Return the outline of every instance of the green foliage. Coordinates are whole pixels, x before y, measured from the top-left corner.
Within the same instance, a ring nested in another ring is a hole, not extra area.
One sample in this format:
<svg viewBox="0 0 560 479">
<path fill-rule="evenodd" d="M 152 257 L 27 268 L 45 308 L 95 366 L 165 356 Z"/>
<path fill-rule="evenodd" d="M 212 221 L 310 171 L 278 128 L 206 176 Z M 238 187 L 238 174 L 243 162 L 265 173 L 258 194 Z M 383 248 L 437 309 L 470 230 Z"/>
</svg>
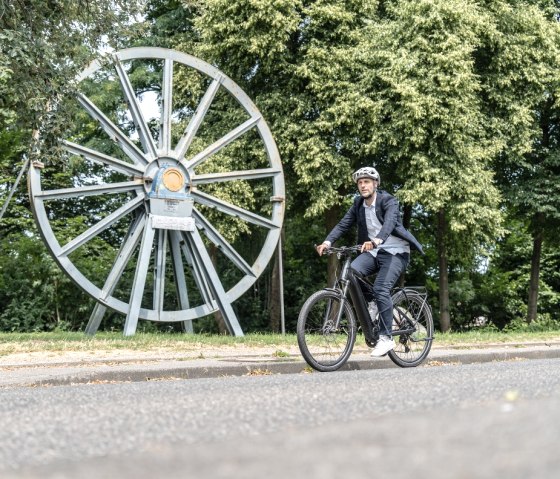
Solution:
<svg viewBox="0 0 560 479">
<path fill-rule="evenodd" d="M 114 44 L 119 35 L 123 35 L 123 27 L 129 23 L 129 16 L 135 15 L 141 2 L 117 0 L 64 0 L 55 2 L 10 0 L 0 0 L 0 30 L 1 34 L 0 63 L 0 90 L 4 93 L 0 107 L 17 113 L 16 122 L 22 126 L 36 128 L 40 124 L 48 105 L 56 101 L 56 97 L 67 89 L 79 68 L 107 42 Z"/>
<path fill-rule="evenodd" d="M 530 237 L 524 224 L 510 217 L 506 223 L 510 232 L 502 240 L 497 242 L 495 249 L 491 255 L 486 269 L 482 271 L 476 271 L 471 274 L 476 294 L 464 320 L 465 326 L 470 326 L 475 318 L 483 317 L 490 323 L 501 329 L 507 327 L 511 323 L 526 322 L 526 316 L 527 310 L 526 297 L 529 286 L 529 275 L 531 251 L 530 246 Z M 558 285 L 558 275 L 559 257 L 556 247 L 545 247 L 542 260 L 543 265 L 540 280 L 539 310 L 541 315 L 555 321 L 559 321 L 558 308 L 560 297 Z"/>
<path fill-rule="evenodd" d="M 75 322 L 79 318 L 83 318 L 85 311 L 92 306 L 56 265 L 45 249 L 44 244 L 36 237 L 18 234 L 13 234 L 0 242 L 0 303 L 3 307 L 0 311 L 0 330 L 16 332 L 75 329 L 83 325 Z"/>
<path fill-rule="evenodd" d="M 219 56 L 223 60 L 227 54 L 228 63 L 235 77 L 248 79 L 287 65 L 286 60 L 290 38 L 296 31 L 301 19 L 298 11 L 302 6 L 301 0 L 277 0 L 273 2 L 265 0 L 240 0 L 233 2 L 226 0 L 207 0 L 201 10 L 201 16 L 195 19 L 195 25 L 202 34 L 201 52 L 206 53 L 214 57 Z"/>
<path fill-rule="evenodd" d="M 523 319 L 515 319 L 511 321 L 505 326 L 503 330 L 506 334 L 512 333 L 533 333 L 553 331 L 558 331 L 560 328 L 560 322 L 558 319 L 554 319 L 548 314 L 540 314 L 535 321 L 529 323 Z"/>
<path fill-rule="evenodd" d="M 212 63 L 234 79 L 256 103 L 273 132 L 283 159 L 288 196 L 285 229 L 284 287 L 288 330 L 293 328 L 303 299 L 326 282 L 325 261 L 315 255 L 311 246 L 325 237 L 322 215 L 336 207 L 344 209 L 355 190 L 349 174 L 360 165 L 374 164 L 381 170 L 384 189 L 395 192 L 403 204 L 414 207 L 411 228 L 425 246 L 426 257 L 414 256 L 406 283 L 426 284 L 437 312 L 437 211 L 444 211 L 450 227 L 447 237 L 450 311 L 453 328 L 469 328 L 482 316 L 495 328 L 524 329 L 533 233 L 544 233 L 539 309 L 543 319 L 535 327 L 555 327 L 560 296 L 559 256 L 555 250 L 560 213 L 559 90 L 560 35 L 557 2 L 505 0 L 237 0 L 150 0 L 145 13 L 150 35 L 134 40 L 113 24 L 126 27 L 138 2 L 108 1 L 0 2 L 0 200 L 13 183 L 33 129 L 40 123 L 49 102 L 72 88 L 69 80 L 100 45 L 105 32 L 114 46 L 127 42 L 177 48 Z M 87 314 L 71 303 L 77 293 L 36 242 L 25 197 L 19 196 L 1 225 L 0 327 L 20 329 L 79 328 Z M 252 288 L 234 304 L 237 313 L 247 330 L 266 330 L 270 291 L 270 266 Z M 239 122 L 239 110 L 220 97 L 211 108 L 194 153 Z M 114 254 L 114 238 L 101 237 L 87 246 L 75 261 L 101 282 Z M 262 160 L 249 136 L 223 150 L 204 166 L 214 171 L 231 170 L 239 160 L 249 167 Z M 189 106 L 181 112 L 183 123 L 173 134 L 176 139 L 193 113 L 208 84 L 195 75 L 180 71 L 173 91 Z M 226 201 L 237 199 L 242 207 L 267 211 L 266 190 L 244 181 L 211 190 Z M 243 255 L 254 256 L 259 233 L 213 211 L 205 211 L 213 224 L 226 224 L 227 238 Z M 70 219 L 56 233 L 83 229 L 111 206 L 89 201 L 90 215 L 74 217 L 71 202 L 60 206 L 60 212 Z M 75 158 L 62 159 L 46 144 L 51 160 L 61 162 L 57 173 L 44 178 L 52 188 L 67 184 L 73 173 L 87 168 Z M 103 148 L 98 126 L 85 116 L 76 115 L 75 134 L 83 144 Z M 132 66 L 131 77 L 136 88 L 150 90 L 158 70 Z M 63 118 L 71 112 L 61 105 L 58 117 L 47 117 L 52 140 L 66 127 Z M 122 94 L 105 88 L 94 101 L 120 106 Z M 219 267 L 225 283 L 235 282 L 235 268 Z M 214 331 L 214 318 L 200 320 L 199 330 Z M 123 318 L 114 315 L 106 325 L 120 327 Z M 21 275 L 22 257 L 30 273 Z M 28 233 L 17 239 L 16 231 Z"/>
<path fill-rule="evenodd" d="M 500 329 L 513 320 L 520 320 L 526 316 L 526 306 L 523 300 L 527 286 L 527 276 L 518 276 L 515 272 L 491 271 L 486 274 L 480 283 L 476 300 L 474 312 L 479 317 L 485 318 L 491 323 Z"/>
<path fill-rule="evenodd" d="M 480 81 L 474 66 L 474 54 L 481 46 L 480 33 L 489 27 L 488 18 L 474 3 L 460 1 L 446 1 L 392 2 L 387 9 L 387 15 L 378 23 L 371 23 L 366 26 L 362 42 L 356 46 L 357 60 L 368 65 L 357 86 L 371 105 L 371 116 L 379 127 L 377 134 L 364 139 L 364 147 L 378 158 L 380 168 L 395 168 L 402 181 L 398 194 L 405 203 L 418 203 L 433 213 L 445 208 L 451 232 L 460 234 L 453 242 L 467 241 L 476 244 L 492 241 L 500 232 L 501 217 L 498 208 L 499 197 L 489 163 L 498 148 L 485 134 L 487 120 L 481 108 Z"/>
</svg>

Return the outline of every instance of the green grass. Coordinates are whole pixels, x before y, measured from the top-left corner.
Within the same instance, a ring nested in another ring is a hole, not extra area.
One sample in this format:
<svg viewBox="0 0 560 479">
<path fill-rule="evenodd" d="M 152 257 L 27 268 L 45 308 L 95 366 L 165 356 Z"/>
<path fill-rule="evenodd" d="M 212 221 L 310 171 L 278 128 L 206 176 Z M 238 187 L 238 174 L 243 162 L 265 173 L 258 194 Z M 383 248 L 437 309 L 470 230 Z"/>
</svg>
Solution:
<svg viewBox="0 0 560 479">
<path fill-rule="evenodd" d="M 495 330 L 488 328 L 458 333 L 446 333 L 436 332 L 435 337 L 435 342 L 443 345 L 456 346 L 466 345 L 489 344 L 539 342 L 556 342 L 560 341 L 560 330 L 556 331 L 512 331 L 504 332 Z"/>
<path fill-rule="evenodd" d="M 37 352 L 113 350 L 125 350 L 148 351 L 152 350 L 183 351 L 230 348 L 248 349 L 253 348 L 273 348 L 277 356 L 284 356 L 286 350 L 297 346 L 296 334 L 248 334 L 243 337 L 235 337 L 224 335 L 193 335 L 173 333 L 139 333 L 130 337 L 125 337 L 119 332 L 99 332 L 93 337 L 89 337 L 79 332 L 51 332 L 49 333 L 0 333 L 0 355 L 31 352 Z M 471 347 L 478 345 L 491 344 L 536 342 L 560 342 L 560 331 L 533 332 L 527 331 L 513 331 L 505 333 L 487 328 L 463 333 L 436 333 L 434 346 Z"/>
<path fill-rule="evenodd" d="M 93 337 L 88 337 L 82 333 L 60 332 L 51 332 L 47 333 L 0 333 L 0 355 L 29 352 L 48 351 L 81 351 L 104 350 L 171 350 L 175 351 L 196 350 L 207 348 L 215 349 L 226 348 L 250 348 L 269 347 L 279 351 L 284 347 L 298 344 L 295 334 L 288 335 L 272 334 L 249 334 L 243 337 L 235 337 L 224 335 L 193 335 L 173 333 L 139 333 L 130 337 L 125 337 L 119 332 L 99 332 Z"/>
</svg>

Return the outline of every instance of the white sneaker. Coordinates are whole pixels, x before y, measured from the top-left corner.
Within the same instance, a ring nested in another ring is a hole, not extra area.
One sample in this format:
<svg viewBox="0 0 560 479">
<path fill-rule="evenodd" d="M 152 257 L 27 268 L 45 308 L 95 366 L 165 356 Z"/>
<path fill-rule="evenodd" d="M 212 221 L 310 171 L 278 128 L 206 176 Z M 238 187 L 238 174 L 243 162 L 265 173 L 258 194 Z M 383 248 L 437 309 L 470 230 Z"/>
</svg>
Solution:
<svg viewBox="0 0 560 479">
<path fill-rule="evenodd" d="M 394 349 L 396 345 L 394 341 L 391 337 L 382 335 L 379 339 L 376 345 L 373 349 L 371 353 L 371 357 L 380 357 L 386 355 L 390 351 Z"/>
</svg>

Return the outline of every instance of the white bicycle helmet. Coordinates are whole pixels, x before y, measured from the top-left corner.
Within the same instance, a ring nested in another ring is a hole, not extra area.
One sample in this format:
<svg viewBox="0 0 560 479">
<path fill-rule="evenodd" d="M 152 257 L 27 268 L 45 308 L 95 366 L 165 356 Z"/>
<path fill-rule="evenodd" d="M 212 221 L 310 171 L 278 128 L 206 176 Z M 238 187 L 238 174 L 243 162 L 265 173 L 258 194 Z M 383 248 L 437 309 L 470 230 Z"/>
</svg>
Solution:
<svg viewBox="0 0 560 479">
<path fill-rule="evenodd" d="M 371 167 L 362 167 L 356 171 L 352 174 L 352 178 L 355 183 L 362 178 L 369 178 L 375 180 L 380 184 L 380 176 L 378 172 L 375 168 Z"/>
</svg>

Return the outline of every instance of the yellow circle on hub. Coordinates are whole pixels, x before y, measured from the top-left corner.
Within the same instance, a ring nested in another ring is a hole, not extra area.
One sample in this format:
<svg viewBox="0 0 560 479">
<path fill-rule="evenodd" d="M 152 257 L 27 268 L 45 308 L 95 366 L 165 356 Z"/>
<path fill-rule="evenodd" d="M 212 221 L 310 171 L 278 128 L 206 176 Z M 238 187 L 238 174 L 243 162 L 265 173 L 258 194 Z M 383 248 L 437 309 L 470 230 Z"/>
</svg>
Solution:
<svg viewBox="0 0 560 479">
<path fill-rule="evenodd" d="M 184 177 L 182 173 L 178 169 L 174 168 L 169 168 L 164 172 L 162 177 L 162 181 L 164 185 L 169 191 L 176 192 L 180 190 L 184 185 Z"/>
</svg>

